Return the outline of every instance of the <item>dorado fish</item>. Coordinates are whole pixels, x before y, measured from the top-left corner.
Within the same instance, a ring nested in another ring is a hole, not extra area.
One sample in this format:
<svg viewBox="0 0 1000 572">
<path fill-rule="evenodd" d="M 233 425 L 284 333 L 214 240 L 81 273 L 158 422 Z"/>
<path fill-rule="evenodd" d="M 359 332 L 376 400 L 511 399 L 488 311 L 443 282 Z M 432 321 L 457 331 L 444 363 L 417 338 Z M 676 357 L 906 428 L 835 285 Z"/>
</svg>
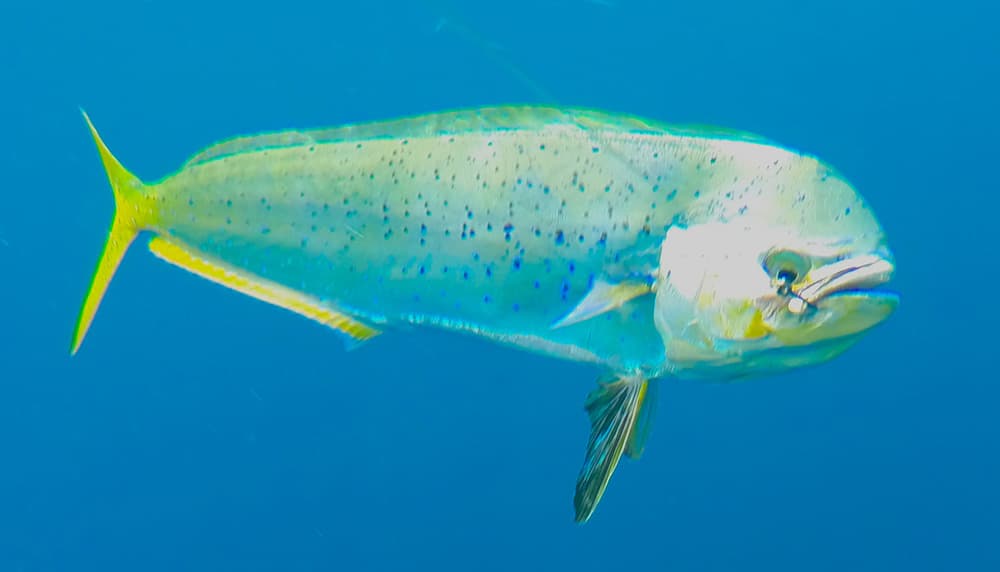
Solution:
<svg viewBox="0 0 1000 572">
<path fill-rule="evenodd" d="M 177 172 L 155 183 L 144 183 L 119 164 L 86 116 L 117 201 L 115 216 L 75 330 L 71 351 L 76 354 L 122 256 L 140 233 L 152 235 L 147 245 L 155 256 L 206 279 L 323 324 L 354 346 L 401 326 L 417 325 L 467 333 L 549 356 L 592 364 L 603 373 L 585 402 L 592 430 L 574 495 L 577 522 L 589 520 L 622 456 L 639 458 L 649 433 L 659 380 L 674 378 L 725 380 L 767 374 L 823 362 L 844 351 L 896 309 L 898 296 L 882 290 L 895 267 L 882 227 L 860 195 L 835 169 L 814 157 L 745 133 L 705 127 L 678 127 L 629 116 L 579 109 L 499 106 L 325 129 L 278 132 L 227 140 L 196 154 Z"/>
</svg>

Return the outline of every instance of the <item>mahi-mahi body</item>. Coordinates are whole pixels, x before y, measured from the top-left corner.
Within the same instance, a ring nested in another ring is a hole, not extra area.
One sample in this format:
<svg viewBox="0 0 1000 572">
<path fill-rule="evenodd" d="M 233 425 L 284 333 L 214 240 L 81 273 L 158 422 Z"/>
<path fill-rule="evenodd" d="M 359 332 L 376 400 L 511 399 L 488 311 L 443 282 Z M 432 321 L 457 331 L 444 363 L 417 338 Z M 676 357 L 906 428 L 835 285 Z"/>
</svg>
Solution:
<svg viewBox="0 0 1000 572">
<path fill-rule="evenodd" d="M 779 192 L 782 182 L 831 176 L 817 161 L 745 135 L 728 132 L 670 127 L 629 117 L 572 109 L 534 108 L 490 108 L 321 130 L 284 132 L 233 139 L 211 147 L 192 158 L 178 172 L 154 184 L 144 184 L 121 167 L 93 130 L 119 206 L 110 237 L 80 319 L 73 347 L 77 350 L 120 258 L 140 230 L 152 233 L 150 248 L 157 256 L 209 279 L 326 324 L 357 344 L 399 324 L 421 324 L 471 333 L 541 353 L 596 364 L 613 377 L 587 400 L 595 429 L 577 488 L 577 520 L 590 517 L 622 453 L 637 456 L 641 450 L 649 380 L 674 373 L 655 314 L 657 284 L 669 277 L 657 273 L 668 230 L 707 220 L 733 220 L 768 208 L 782 224 L 798 224 L 794 184 Z"/>
</svg>

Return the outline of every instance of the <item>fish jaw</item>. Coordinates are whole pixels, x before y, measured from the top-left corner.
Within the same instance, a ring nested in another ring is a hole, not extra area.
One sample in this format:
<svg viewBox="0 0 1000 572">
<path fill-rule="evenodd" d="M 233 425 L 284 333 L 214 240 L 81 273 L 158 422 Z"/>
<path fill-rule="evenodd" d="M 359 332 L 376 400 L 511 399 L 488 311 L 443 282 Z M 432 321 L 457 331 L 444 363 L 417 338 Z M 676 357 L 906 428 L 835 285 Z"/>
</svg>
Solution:
<svg viewBox="0 0 1000 572">
<path fill-rule="evenodd" d="M 875 253 L 856 256 L 820 267 L 809 274 L 806 285 L 797 291 L 797 296 L 788 302 L 788 310 L 793 314 L 803 315 L 810 313 L 816 314 L 801 322 L 801 327 L 779 329 L 774 331 L 775 338 L 785 345 L 806 345 L 829 339 L 834 339 L 862 334 L 883 322 L 897 310 L 900 299 L 898 294 L 880 289 L 893 277 L 895 266 L 891 254 L 884 248 Z"/>
<path fill-rule="evenodd" d="M 806 280 L 806 285 L 797 290 L 798 299 L 795 304 L 789 304 L 792 312 L 803 311 L 810 305 L 816 306 L 822 300 L 838 293 L 850 291 L 866 291 L 873 290 L 889 282 L 895 271 L 895 264 L 887 249 L 881 249 L 881 252 L 856 256 L 825 265 L 811 272 Z"/>
</svg>

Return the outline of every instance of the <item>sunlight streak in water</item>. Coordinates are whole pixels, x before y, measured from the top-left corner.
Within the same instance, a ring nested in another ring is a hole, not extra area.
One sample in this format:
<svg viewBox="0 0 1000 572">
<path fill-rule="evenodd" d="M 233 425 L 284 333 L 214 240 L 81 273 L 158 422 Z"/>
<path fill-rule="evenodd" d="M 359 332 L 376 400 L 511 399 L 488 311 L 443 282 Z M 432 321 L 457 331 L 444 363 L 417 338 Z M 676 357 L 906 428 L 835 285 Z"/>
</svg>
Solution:
<svg viewBox="0 0 1000 572">
<path fill-rule="evenodd" d="M 437 19 L 433 30 L 434 34 L 452 32 L 459 38 L 475 47 L 497 66 L 503 69 L 520 84 L 529 90 L 533 96 L 544 102 L 556 103 L 557 99 L 553 94 L 534 79 L 520 66 L 505 55 L 506 49 L 502 44 L 494 42 L 463 21 L 449 3 L 445 0 L 423 0 L 424 5 Z"/>
</svg>

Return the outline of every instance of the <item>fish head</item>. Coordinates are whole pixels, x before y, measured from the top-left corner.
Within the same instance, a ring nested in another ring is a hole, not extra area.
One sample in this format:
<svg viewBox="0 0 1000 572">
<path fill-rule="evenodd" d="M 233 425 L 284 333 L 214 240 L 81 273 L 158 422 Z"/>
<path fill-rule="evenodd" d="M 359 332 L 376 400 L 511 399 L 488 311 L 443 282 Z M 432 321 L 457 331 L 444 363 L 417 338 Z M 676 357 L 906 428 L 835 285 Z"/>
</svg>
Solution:
<svg viewBox="0 0 1000 572">
<path fill-rule="evenodd" d="M 891 279 L 896 267 L 881 226 L 850 185 L 814 161 L 791 180 L 781 180 L 775 187 L 788 190 L 791 198 L 773 188 L 733 208 L 716 206 L 712 216 L 690 224 L 670 227 L 661 245 L 655 288 L 655 321 L 665 346 L 667 367 L 678 376 L 729 378 L 776 372 L 827 361 L 850 347 L 866 332 L 889 317 L 898 305 L 898 295 L 880 289 Z"/>
</svg>

